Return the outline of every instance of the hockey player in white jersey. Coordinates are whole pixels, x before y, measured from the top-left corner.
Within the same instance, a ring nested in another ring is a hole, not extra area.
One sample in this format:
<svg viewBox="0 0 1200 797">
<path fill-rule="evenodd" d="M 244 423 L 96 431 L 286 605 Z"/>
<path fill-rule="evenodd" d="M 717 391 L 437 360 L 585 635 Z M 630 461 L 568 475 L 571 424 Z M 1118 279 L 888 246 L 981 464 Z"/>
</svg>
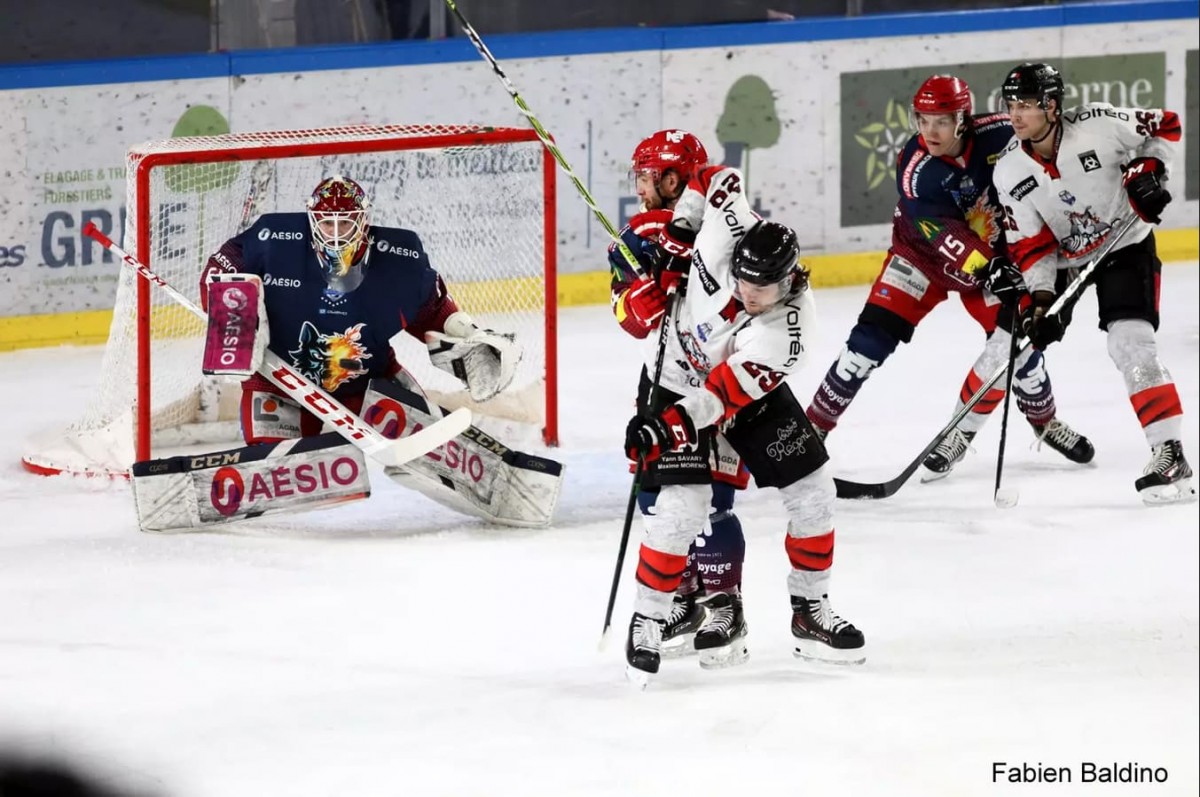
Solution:
<svg viewBox="0 0 1200 797">
<path fill-rule="evenodd" d="M 1124 378 L 1129 397 L 1153 455 L 1134 485 L 1146 504 L 1195 500 L 1191 471 L 1181 446 L 1182 409 L 1176 386 L 1158 356 L 1155 335 L 1159 322 L 1159 286 L 1161 269 L 1151 225 L 1161 223 L 1161 213 L 1172 198 L 1166 187 L 1173 144 L 1181 139 L 1179 115 L 1169 110 L 1122 108 L 1099 102 L 1063 110 L 1064 83 L 1058 69 L 1043 63 L 1023 63 L 1009 72 L 1002 89 L 1016 135 L 995 167 L 994 181 L 1006 214 L 1005 231 L 1011 258 L 1020 266 L 1033 300 L 1023 315 L 1025 332 L 1036 347 L 1042 348 L 1063 338 L 1064 323 L 1047 312 L 1054 301 L 1055 269 L 1086 265 L 1092 252 L 1101 245 L 1114 222 L 1133 213 L 1132 227 L 1095 273 L 1100 328 L 1107 333 L 1108 354 Z"/>
<path fill-rule="evenodd" d="M 709 446 L 718 426 L 744 461 L 759 487 L 779 487 L 788 519 L 785 547 L 792 568 L 787 579 L 793 613 L 791 626 L 798 657 L 856 663 L 864 661 L 864 634 L 833 611 L 827 598 L 834 544 L 833 506 L 836 494 L 825 448 L 784 380 L 804 363 L 814 324 L 814 303 L 808 287 L 808 272 L 799 265 L 796 233 L 782 224 L 757 220 L 743 194 L 741 173 L 727 166 L 703 170 L 688 186 L 662 236 L 664 270 L 684 272 L 686 280 L 666 343 L 659 401 L 649 414 L 634 416 L 627 429 L 626 448 L 631 457 L 652 463 L 667 455 L 678 478 L 667 480 L 660 466 L 661 489 L 653 514 L 645 516 L 646 537 L 639 551 L 636 600 L 626 643 L 627 675 L 642 686 L 659 669 L 662 630 L 687 559 L 688 547 L 707 516 L 709 488 L 687 474 L 707 475 Z M 714 608 L 714 623 L 724 624 L 725 633 L 697 646 L 703 665 L 728 666 L 747 660 L 748 652 L 741 594 L 726 606 Z"/>
</svg>

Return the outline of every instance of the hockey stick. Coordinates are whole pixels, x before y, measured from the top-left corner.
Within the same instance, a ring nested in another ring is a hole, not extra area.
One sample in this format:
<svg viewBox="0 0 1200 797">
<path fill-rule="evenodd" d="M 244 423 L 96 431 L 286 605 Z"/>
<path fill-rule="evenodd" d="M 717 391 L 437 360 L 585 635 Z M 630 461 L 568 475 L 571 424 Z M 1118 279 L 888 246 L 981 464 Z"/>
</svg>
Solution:
<svg viewBox="0 0 1200 797">
<path fill-rule="evenodd" d="M 639 456 L 636 463 L 619 545 L 618 553 L 608 600 L 599 648 L 603 650 L 606 646 L 617 594 L 633 521 L 634 512 L 641 489 L 641 476 L 645 465 L 644 458 Z M 683 292 L 678 292 L 675 285 L 669 289 L 667 307 L 661 322 L 655 365 L 647 402 L 648 407 L 652 412 L 656 404 L 669 334 L 675 308 Z"/>
<path fill-rule="evenodd" d="M 994 504 L 999 508 L 1010 508 L 1016 505 L 1019 498 L 1018 494 L 1014 489 L 1002 490 L 1001 485 L 1009 415 L 1015 370 L 1015 364 L 1018 354 L 1017 309 L 1014 305 L 1010 310 L 1010 343 L 1008 357 L 1005 395 L 1003 405 L 1000 435 L 997 457 L 994 491 Z"/>
<path fill-rule="evenodd" d="M 999 367 L 918 455 L 899 475 L 888 481 L 879 483 L 861 483 L 834 478 L 838 497 L 845 499 L 880 499 L 889 497 L 897 492 L 921 465 L 928 456 L 984 396 L 1008 372 L 1008 362 Z M 1093 274 L 1131 226 L 1132 216 L 1115 221 L 1107 237 L 1092 260 L 1080 271 L 1079 276 L 1068 285 L 1048 310 L 1047 315 L 1056 314 L 1075 305 L 1083 291 L 1090 282 Z M 1026 338 L 1018 347 L 1018 356 L 1032 345 Z"/>
<path fill-rule="evenodd" d="M 399 466 L 442 445 L 465 430 L 472 421 L 471 412 L 465 408 L 456 410 L 437 422 L 409 436 L 394 440 L 385 437 L 293 367 L 267 349 L 258 372 L 301 406 L 331 426 L 348 441 L 385 466 Z M 202 320 L 208 320 L 205 312 L 161 277 L 118 246 L 90 221 L 81 232 L 112 252 L 143 278 L 161 288 L 176 302 Z"/>
<path fill-rule="evenodd" d="M 599 208 L 591 194 L 572 170 L 565 157 L 501 68 L 497 60 L 478 34 L 458 8 L 454 0 L 444 0 L 447 6 L 457 19 L 468 38 L 482 57 L 489 63 L 493 71 L 545 146 L 568 177 L 580 195 L 627 262 L 639 276 L 646 276 L 644 270 L 634 254 L 622 240 L 617 230 Z"/>
</svg>

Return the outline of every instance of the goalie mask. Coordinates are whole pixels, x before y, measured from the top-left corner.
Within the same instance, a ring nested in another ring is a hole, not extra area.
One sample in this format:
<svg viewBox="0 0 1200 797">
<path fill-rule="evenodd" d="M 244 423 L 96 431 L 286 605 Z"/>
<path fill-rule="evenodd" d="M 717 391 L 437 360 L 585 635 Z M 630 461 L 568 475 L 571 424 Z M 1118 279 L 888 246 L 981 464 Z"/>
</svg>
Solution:
<svg viewBox="0 0 1200 797">
<path fill-rule="evenodd" d="M 799 264 L 799 248 L 796 234 L 791 228 L 778 223 L 760 220 L 750 229 L 736 246 L 733 255 L 730 276 L 734 295 L 751 315 L 757 315 L 768 310 L 792 293 L 799 293 L 808 287 L 810 273 Z"/>
<path fill-rule="evenodd" d="M 708 155 L 703 145 L 697 137 L 683 130 L 670 129 L 656 132 L 639 143 L 632 156 L 630 176 L 636 194 L 636 178 L 643 173 L 651 178 L 665 203 L 676 200 L 696 172 L 708 164 Z M 662 176 L 669 170 L 673 170 L 679 176 L 680 184 L 674 196 L 666 196 L 661 189 Z"/>
<path fill-rule="evenodd" d="M 360 185 L 338 174 L 321 181 L 306 204 L 313 238 L 313 247 L 323 270 L 332 278 L 342 278 L 361 260 L 369 244 L 367 236 L 371 204 Z"/>
</svg>

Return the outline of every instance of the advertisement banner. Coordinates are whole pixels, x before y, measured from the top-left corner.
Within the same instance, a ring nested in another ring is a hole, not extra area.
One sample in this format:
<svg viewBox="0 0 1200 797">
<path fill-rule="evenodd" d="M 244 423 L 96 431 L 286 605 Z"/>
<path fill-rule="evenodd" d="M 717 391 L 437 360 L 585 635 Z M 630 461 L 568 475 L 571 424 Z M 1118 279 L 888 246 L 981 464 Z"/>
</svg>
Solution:
<svg viewBox="0 0 1200 797">
<path fill-rule="evenodd" d="M 913 132 L 909 114 L 914 91 L 931 75 L 951 73 L 965 80 L 971 88 L 974 113 L 1003 109 L 999 90 L 1007 71 L 1020 62 L 1010 60 L 952 66 L 935 64 L 894 69 L 843 73 L 840 77 L 841 115 L 841 227 L 849 227 L 887 223 L 896 203 L 895 168 L 897 156 Z M 1102 101 L 1123 107 L 1161 107 L 1165 104 L 1166 66 L 1165 53 L 1152 53 L 1063 58 L 1048 56 L 1023 59 L 1053 63 L 1062 72 L 1065 84 L 1064 107 Z"/>
<path fill-rule="evenodd" d="M 80 232 L 89 221 L 118 241 L 122 238 L 126 213 L 125 151 L 131 144 L 150 139 L 228 130 L 213 127 L 213 118 L 224 118 L 212 105 L 226 106 L 220 98 L 227 85 L 227 80 L 200 79 L 123 85 L 71 87 L 5 93 L 23 119 L 22 145 L 3 157 L 20 159 L 24 189 L 0 200 L 0 211 L 6 220 L 0 246 L 8 251 L 4 273 L 7 289 L 0 294 L 0 316 L 88 311 L 111 309 L 119 270 L 113 256 Z"/>
</svg>

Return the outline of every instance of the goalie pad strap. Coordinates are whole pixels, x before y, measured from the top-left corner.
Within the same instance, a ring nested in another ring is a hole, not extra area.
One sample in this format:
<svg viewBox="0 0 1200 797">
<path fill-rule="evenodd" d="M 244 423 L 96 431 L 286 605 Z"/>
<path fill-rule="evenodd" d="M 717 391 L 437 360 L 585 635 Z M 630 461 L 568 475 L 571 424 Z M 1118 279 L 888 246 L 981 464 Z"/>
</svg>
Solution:
<svg viewBox="0 0 1200 797">
<path fill-rule="evenodd" d="M 335 432 L 318 436 L 202 454 L 178 456 L 134 463 L 132 481 L 140 529 L 153 532 L 197 528 L 280 512 L 306 511 L 321 506 L 365 498 L 371 493 L 364 454 Z"/>
</svg>

